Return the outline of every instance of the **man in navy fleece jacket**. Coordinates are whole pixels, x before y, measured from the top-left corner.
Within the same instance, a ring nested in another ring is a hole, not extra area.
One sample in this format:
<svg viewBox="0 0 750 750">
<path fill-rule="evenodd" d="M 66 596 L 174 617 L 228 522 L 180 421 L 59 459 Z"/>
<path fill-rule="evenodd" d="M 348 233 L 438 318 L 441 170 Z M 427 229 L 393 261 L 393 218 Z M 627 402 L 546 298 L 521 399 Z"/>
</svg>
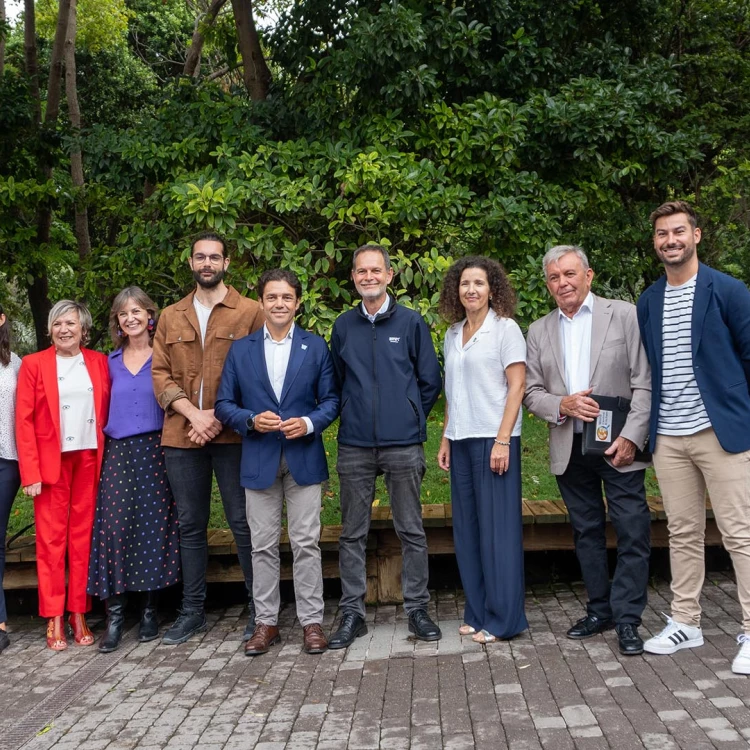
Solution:
<svg viewBox="0 0 750 750">
<path fill-rule="evenodd" d="M 402 587 L 410 631 L 420 640 L 440 640 L 441 632 L 425 611 L 429 602 L 427 545 L 421 515 L 420 493 L 425 467 L 426 418 L 440 394 L 442 381 L 440 369 L 427 324 L 417 312 L 401 306 L 386 292 L 393 275 L 387 250 L 377 245 L 364 245 L 354 252 L 352 278 L 363 303 L 339 316 L 332 329 L 331 348 L 335 372 L 341 394 L 341 407 L 337 469 L 340 479 L 340 497 L 343 529 L 339 541 L 342 616 L 338 630 L 329 641 L 329 648 L 345 648 L 365 632 L 366 548 L 376 477 L 383 473 L 390 499 L 394 525 L 403 549 Z"/>
</svg>

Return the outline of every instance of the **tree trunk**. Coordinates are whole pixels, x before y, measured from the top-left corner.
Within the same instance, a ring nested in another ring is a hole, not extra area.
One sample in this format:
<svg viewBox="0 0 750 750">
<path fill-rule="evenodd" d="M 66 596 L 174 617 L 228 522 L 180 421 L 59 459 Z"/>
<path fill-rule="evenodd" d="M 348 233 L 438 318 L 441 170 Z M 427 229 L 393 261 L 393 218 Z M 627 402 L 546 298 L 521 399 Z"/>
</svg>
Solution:
<svg viewBox="0 0 750 750">
<path fill-rule="evenodd" d="M 252 0 L 232 0 L 234 15 L 243 67 L 243 78 L 248 93 L 253 101 L 260 101 L 266 99 L 271 81 L 271 74 L 264 58 L 252 11 Z"/>
<path fill-rule="evenodd" d="M 226 4 L 227 0 L 213 0 L 209 8 L 202 14 L 196 18 L 191 44 L 188 49 L 183 72 L 184 75 L 196 77 L 197 78 L 200 72 L 200 62 L 204 38 L 205 29 L 213 26 L 220 10 Z"/>
<path fill-rule="evenodd" d="M 47 94 L 47 102 L 44 121 L 45 126 L 53 128 L 58 118 L 61 96 L 63 63 L 67 29 L 70 12 L 71 0 L 59 0 L 59 8 L 56 29 L 51 55 Z"/>
<path fill-rule="evenodd" d="M 50 308 L 48 273 L 43 254 L 48 250 L 52 217 L 52 205 L 50 201 L 46 201 L 37 208 L 35 250 L 43 255 L 29 265 L 28 271 L 32 277 L 31 283 L 27 284 L 27 292 L 36 334 L 37 348 L 41 349 L 48 345 L 47 318 Z M 52 50 L 47 95 L 47 104 L 43 123 L 44 130 L 53 131 L 58 117 L 61 92 L 62 62 L 70 8 L 70 0 L 60 0 L 55 37 Z M 25 0 L 24 50 L 26 70 L 31 82 L 31 92 L 34 104 L 35 125 L 41 126 L 41 98 L 39 88 L 39 75 L 35 25 L 35 0 Z M 39 180 L 45 182 L 52 178 L 53 170 L 52 149 L 46 147 L 44 132 L 37 130 L 40 142 L 39 157 Z"/>
<path fill-rule="evenodd" d="M 25 0 L 24 11 L 24 56 L 26 72 L 31 86 L 31 93 L 34 109 L 34 123 L 37 127 L 41 121 L 41 100 L 39 88 L 38 56 L 36 42 L 35 19 L 35 0 Z"/>
<path fill-rule="evenodd" d="M 2 77 L 4 72 L 5 52 L 6 43 L 5 34 L 0 37 L 0 78 Z M 4 23 L 7 19 L 5 5 L 5 0 L 0 0 L 0 23 Z"/>
<path fill-rule="evenodd" d="M 88 224 L 88 218 L 80 134 L 81 126 L 81 115 L 77 92 L 75 46 L 77 25 L 76 20 L 76 0 L 71 0 L 65 47 L 65 82 L 69 119 L 75 140 L 70 156 L 71 162 L 71 176 L 74 188 L 75 220 L 75 233 L 77 240 L 79 257 L 82 261 L 91 251 L 91 245 Z"/>
</svg>

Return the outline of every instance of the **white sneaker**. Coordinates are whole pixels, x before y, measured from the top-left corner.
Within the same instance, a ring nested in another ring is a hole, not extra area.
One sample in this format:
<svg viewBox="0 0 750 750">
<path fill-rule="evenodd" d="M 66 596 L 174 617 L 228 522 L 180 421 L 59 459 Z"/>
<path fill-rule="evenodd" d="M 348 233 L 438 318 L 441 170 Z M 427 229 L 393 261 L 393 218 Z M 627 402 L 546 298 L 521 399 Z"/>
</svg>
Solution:
<svg viewBox="0 0 750 750">
<path fill-rule="evenodd" d="M 701 629 L 678 622 L 665 615 L 668 625 L 657 635 L 647 640 L 644 644 L 644 650 L 649 653 L 660 654 L 672 654 L 681 649 L 701 646 L 704 642 Z M 748 669 L 750 673 L 750 648 L 747 653 L 748 657 Z"/>
<path fill-rule="evenodd" d="M 739 674 L 750 674 L 750 635 L 742 633 L 737 637 L 737 641 L 740 645 L 740 649 L 732 664 L 732 672 Z"/>
</svg>

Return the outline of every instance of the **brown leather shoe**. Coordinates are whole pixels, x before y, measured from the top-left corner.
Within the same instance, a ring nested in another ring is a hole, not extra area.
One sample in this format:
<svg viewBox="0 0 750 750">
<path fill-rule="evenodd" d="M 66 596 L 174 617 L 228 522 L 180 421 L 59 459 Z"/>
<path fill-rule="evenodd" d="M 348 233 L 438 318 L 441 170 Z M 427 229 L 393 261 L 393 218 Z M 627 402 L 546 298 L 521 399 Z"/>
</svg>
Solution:
<svg viewBox="0 0 750 750">
<path fill-rule="evenodd" d="M 261 623 L 257 623 L 252 636 L 245 644 L 245 656 L 255 656 L 267 653 L 270 647 L 275 644 L 280 642 L 279 630 L 277 626 Z"/>
<path fill-rule="evenodd" d="M 320 624 L 311 624 L 303 627 L 304 639 L 304 643 L 303 647 L 304 651 L 310 654 L 317 654 L 322 653 L 327 650 L 328 646 L 327 640 L 324 634 Z"/>
</svg>

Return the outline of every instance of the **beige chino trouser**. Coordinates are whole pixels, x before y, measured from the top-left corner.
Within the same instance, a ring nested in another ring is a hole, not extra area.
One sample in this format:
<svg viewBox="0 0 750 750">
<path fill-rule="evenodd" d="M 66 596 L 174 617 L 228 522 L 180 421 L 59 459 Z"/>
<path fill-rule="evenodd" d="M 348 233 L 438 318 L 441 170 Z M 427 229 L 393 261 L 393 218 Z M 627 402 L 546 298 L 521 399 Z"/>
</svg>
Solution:
<svg viewBox="0 0 750 750">
<path fill-rule="evenodd" d="M 734 566 L 744 631 L 750 634 L 750 451 L 736 454 L 726 452 L 721 448 L 713 429 L 709 428 L 689 436 L 658 436 L 653 457 L 668 523 L 673 600 L 672 618 L 684 624 L 699 627 L 701 614 L 700 597 L 705 575 L 705 496 L 708 489 L 715 518 L 724 546 L 730 555 Z"/>
<path fill-rule="evenodd" d="M 279 542 L 281 533 L 282 507 L 286 500 L 288 533 L 293 555 L 293 579 L 298 620 L 302 626 L 322 623 L 324 605 L 321 554 L 319 543 L 320 536 L 321 484 L 299 486 L 292 477 L 282 452 L 279 469 L 273 485 L 265 490 L 245 490 L 247 516 L 252 539 L 253 593 L 256 609 L 256 622 L 277 626 L 280 603 L 279 581 L 280 573 Z"/>
</svg>

